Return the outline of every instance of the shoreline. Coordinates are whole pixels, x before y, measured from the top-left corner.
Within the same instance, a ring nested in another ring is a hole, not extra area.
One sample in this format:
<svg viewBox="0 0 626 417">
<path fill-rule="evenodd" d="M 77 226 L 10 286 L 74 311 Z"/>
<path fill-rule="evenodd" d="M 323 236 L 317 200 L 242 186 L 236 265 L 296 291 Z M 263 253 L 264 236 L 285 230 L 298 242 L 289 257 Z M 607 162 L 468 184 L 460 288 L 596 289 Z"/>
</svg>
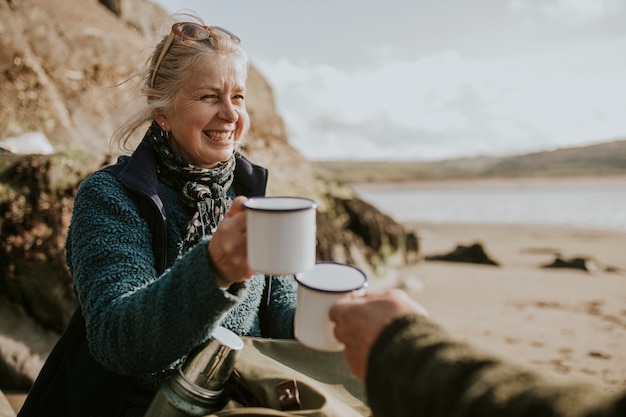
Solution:
<svg viewBox="0 0 626 417">
<path fill-rule="evenodd" d="M 485 226 L 509 226 L 513 227 L 577 229 L 610 233 L 617 231 L 626 233 L 626 176 L 591 177 L 593 176 L 569 178 L 495 178 L 425 181 L 392 183 L 353 184 L 354 195 L 373 205 L 402 224 L 451 224 Z"/>
<path fill-rule="evenodd" d="M 488 184 L 540 184 L 548 182 L 553 183 L 568 183 L 576 184 L 585 183 L 626 184 L 626 175 L 585 175 L 583 176 L 534 176 L 504 177 L 500 176 L 488 177 L 449 178 L 431 179 L 422 179 L 388 182 L 351 182 L 350 186 L 356 188 L 361 188 L 382 189 L 392 187 L 396 188 L 429 187 L 433 186 L 440 187 L 455 186 L 469 184 L 477 185 Z"/>
<path fill-rule="evenodd" d="M 626 300 L 626 231 L 613 231 L 555 226 L 526 226 L 495 224 L 467 224 L 404 222 L 405 229 L 417 232 L 422 256 L 449 253 L 458 246 L 481 242 L 485 252 L 501 266 L 423 260 L 413 265 L 398 264 L 386 279 L 373 285 L 371 290 L 381 290 L 394 286 L 404 289 L 429 310 L 434 320 L 456 336 L 486 350 L 557 379 L 582 379 L 611 391 L 626 389 Z M 542 268 L 560 255 L 563 259 L 582 257 L 591 259 L 589 271 L 565 268 Z"/>
</svg>

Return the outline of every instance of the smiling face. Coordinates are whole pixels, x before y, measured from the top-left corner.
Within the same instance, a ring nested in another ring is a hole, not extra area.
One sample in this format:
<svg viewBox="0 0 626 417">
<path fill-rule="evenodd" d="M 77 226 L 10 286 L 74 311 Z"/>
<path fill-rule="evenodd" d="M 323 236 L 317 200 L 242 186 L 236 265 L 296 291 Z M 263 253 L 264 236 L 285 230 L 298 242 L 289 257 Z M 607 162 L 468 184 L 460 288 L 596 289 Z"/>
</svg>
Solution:
<svg viewBox="0 0 626 417">
<path fill-rule="evenodd" d="M 185 76 L 181 87 L 175 95 L 172 106 L 155 115 L 155 119 L 162 129 L 168 131 L 172 148 L 193 165 L 204 168 L 211 168 L 229 159 L 248 128 L 249 120 L 245 105 L 245 85 L 246 69 L 242 61 L 231 55 L 204 55 L 192 66 Z"/>
</svg>

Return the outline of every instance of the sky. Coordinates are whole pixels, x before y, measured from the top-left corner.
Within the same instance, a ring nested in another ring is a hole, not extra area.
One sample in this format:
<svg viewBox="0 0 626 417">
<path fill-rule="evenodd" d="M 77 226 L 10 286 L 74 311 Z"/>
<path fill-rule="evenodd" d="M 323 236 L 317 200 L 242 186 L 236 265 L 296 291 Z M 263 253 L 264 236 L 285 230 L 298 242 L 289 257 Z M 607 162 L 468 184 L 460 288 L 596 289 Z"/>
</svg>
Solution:
<svg viewBox="0 0 626 417">
<path fill-rule="evenodd" d="M 225 27 L 239 36 L 252 64 L 273 87 L 278 112 L 285 122 L 290 143 L 310 160 L 437 160 L 461 157 L 510 155 L 626 139 L 626 0 L 219 0 L 152 0 L 171 13 L 187 8 L 197 12 L 207 24 Z"/>
</svg>

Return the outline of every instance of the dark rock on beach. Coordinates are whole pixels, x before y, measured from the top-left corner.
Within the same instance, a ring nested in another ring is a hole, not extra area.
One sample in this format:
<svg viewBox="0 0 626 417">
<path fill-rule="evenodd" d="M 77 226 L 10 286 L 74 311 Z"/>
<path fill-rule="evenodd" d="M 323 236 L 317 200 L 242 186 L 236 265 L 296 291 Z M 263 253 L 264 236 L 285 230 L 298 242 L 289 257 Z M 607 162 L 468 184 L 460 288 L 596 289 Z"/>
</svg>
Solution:
<svg viewBox="0 0 626 417">
<path fill-rule="evenodd" d="M 562 259 L 561 257 L 557 257 L 552 263 L 542 266 L 545 268 L 567 268 L 578 269 L 586 271 L 590 270 L 589 264 L 590 260 L 586 258 L 579 257 L 570 259 Z"/>
<path fill-rule="evenodd" d="M 462 245 L 458 245 L 453 251 L 444 254 L 430 255 L 425 257 L 425 261 L 435 261 L 458 262 L 481 264 L 499 266 L 499 263 L 490 258 L 485 251 L 482 244 L 478 243 L 474 243 L 468 246 Z"/>
<path fill-rule="evenodd" d="M 557 254 L 553 262 L 541 266 L 544 268 L 563 268 L 574 269 L 592 273 L 602 271 L 609 273 L 619 273 L 623 272 L 622 269 L 616 266 L 600 264 L 594 257 L 581 256 L 569 258 L 564 258 Z"/>
</svg>

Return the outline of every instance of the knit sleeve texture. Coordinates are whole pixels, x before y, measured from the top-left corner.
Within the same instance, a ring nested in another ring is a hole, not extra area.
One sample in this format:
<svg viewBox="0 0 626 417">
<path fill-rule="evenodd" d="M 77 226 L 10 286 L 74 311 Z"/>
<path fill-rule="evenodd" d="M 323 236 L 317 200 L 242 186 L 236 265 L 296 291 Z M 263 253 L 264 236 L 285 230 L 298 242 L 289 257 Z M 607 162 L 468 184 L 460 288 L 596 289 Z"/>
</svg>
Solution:
<svg viewBox="0 0 626 417">
<path fill-rule="evenodd" d="M 264 283 L 260 275 L 245 283 L 234 285 L 227 291 L 220 289 L 211 268 L 207 247 L 208 240 L 203 241 L 171 263 L 163 274 L 158 277 L 154 265 L 151 231 L 124 188 L 111 174 L 98 172 L 89 176 L 80 186 L 77 194 L 66 247 L 68 265 L 74 279 L 79 301 L 85 315 L 89 346 L 95 357 L 106 367 L 121 374 L 138 376 L 172 369 L 180 363 L 191 350 L 208 340 L 213 329 L 218 325 L 224 325 L 239 334 L 256 334 L 258 327 L 257 311 Z"/>
<path fill-rule="evenodd" d="M 482 351 L 451 337 L 435 323 L 425 317 L 415 315 L 397 319 L 381 333 L 370 353 L 366 383 L 368 399 L 375 417 L 406 417 L 410 416 L 433 417 L 530 417 L 609 417 L 626 416 L 626 393 L 609 394 L 596 387 L 579 382 L 566 384 L 547 377 Z"/>
<path fill-rule="evenodd" d="M 268 311 L 268 319 L 270 326 L 270 333 L 273 338 L 284 339 L 294 339 L 294 313 L 296 305 L 297 283 L 293 275 L 285 275 L 283 276 L 276 276 L 272 278 L 271 302 Z"/>
</svg>

